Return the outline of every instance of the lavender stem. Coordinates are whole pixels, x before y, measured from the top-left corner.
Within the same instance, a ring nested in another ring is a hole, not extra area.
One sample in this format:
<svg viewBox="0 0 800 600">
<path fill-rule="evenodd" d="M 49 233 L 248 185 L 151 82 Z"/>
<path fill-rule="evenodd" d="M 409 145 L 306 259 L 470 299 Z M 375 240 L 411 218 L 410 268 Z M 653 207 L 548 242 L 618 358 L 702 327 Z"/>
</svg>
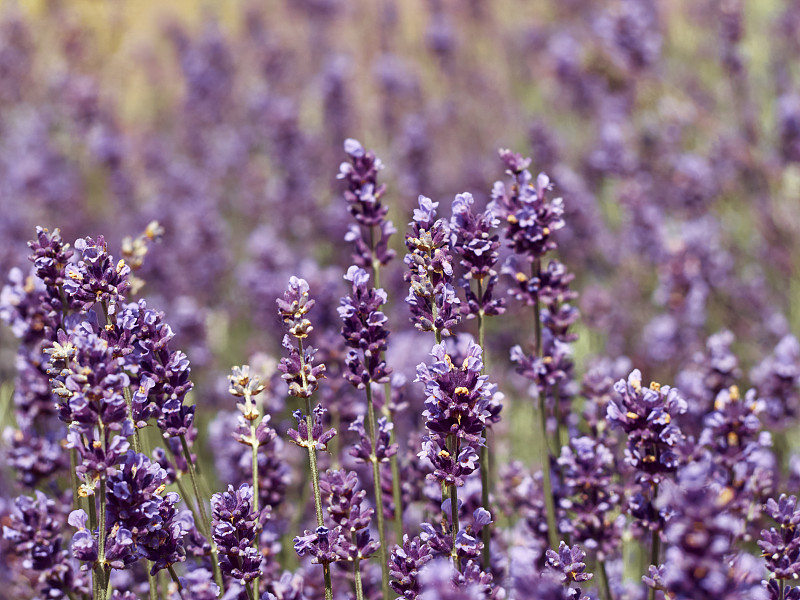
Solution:
<svg viewBox="0 0 800 600">
<path fill-rule="evenodd" d="M 380 539 L 379 558 L 381 562 L 382 576 L 382 587 L 384 600 L 388 600 L 389 596 L 389 577 L 386 541 L 383 508 L 383 499 L 380 478 L 380 467 L 376 453 L 376 424 L 371 385 L 368 381 L 366 388 L 368 415 L 368 421 L 367 425 L 371 443 L 371 451 L 370 460 L 373 466 L 373 474 L 375 494 L 377 525 Z"/>
<path fill-rule="evenodd" d="M 354 567 L 355 589 L 356 600 L 364 600 L 363 591 L 360 569 L 360 551 L 354 559 Z M 357 536 L 356 530 L 351 533 L 353 543 L 356 548 L 358 547 Z"/>
<path fill-rule="evenodd" d="M 307 444 L 314 497 L 316 518 L 318 527 L 323 527 L 323 517 L 321 501 L 321 494 L 319 484 L 319 473 L 317 463 L 316 453 L 312 431 L 313 425 L 311 403 L 310 397 L 306 397 L 306 404 Z M 330 565 L 327 563 L 322 563 L 325 588 L 325 596 L 326 600 L 332 600 L 332 586 L 330 570 Z M 300 356 L 303 357 L 303 351 L 302 340 L 299 340 Z"/>
<path fill-rule="evenodd" d="M 221 574 L 219 564 L 217 548 L 212 536 L 210 535 L 211 527 L 199 489 L 194 464 L 191 457 L 191 453 L 185 435 L 180 436 L 183 453 L 188 466 L 188 470 L 200 516 L 211 546 L 211 562 L 215 580 L 221 591 L 224 591 L 224 585 Z"/>
<path fill-rule="evenodd" d="M 489 456 L 489 446 L 488 431 L 485 427 L 482 433 L 485 442 L 480 449 L 480 467 L 482 491 L 481 496 L 482 504 L 485 509 L 489 511 L 490 493 Z M 482 352 L 483 366 L 480 374 L 486 374 L 488 360 L 485 342 L 485 316 L 483 308 L 479 308 L 477 316 L 478 336 L 479 344 Z M 483 568 L 491 568 L 491 533 L 490 524 L 483 526 L 481 533 L 483 545 L 482 552 Z M 482 279 L 477 279 L 477 296 L 479 305 L 483 306 L 483 290 Z"/>
</svg>

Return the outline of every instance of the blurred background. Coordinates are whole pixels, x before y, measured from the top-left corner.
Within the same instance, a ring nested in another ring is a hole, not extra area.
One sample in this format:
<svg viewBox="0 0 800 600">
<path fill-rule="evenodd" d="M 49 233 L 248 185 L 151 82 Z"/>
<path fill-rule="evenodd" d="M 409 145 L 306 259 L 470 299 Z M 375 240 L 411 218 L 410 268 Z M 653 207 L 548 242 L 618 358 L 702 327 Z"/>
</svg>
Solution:
<svg viewBox="0 0 800 600">
<path fill-rule="evenodd" d="M 708 336 L 726 327 L 735 333 L 734 349 L 746 369 L 760 363 L 787 333 L 800 331 L 796 237 L 800 224 L 800 99 L 798 77 L 800 2 L 577 0 L 529 2 L 518 0 L 329 0 L 181 2 L 83 0 L 27 2 L 5 0 L 0 7 L 0 271 L 28 267 L 26 244 L 37 225 L 60 229 L 67 240 L 104 234 L 116 256 L 126 236 L 137 236 L 156 218 L 165 231 L 140 270 L 149 304 L 163 310 L 195 367 L 196 393 L 213 405 L 225 386 L 224 373 L 256 352 L 278 354 L 281 328 L 273 304 L 291 274 L 308 279 L 318 300 L 318 330 L 338 330 L 337 304 L 346 289 L 341 276 L 351 262 L 349 245 L 342 242 L 350 221 L 336 176 L 345 138 L 354 136 L 383 159 L 390 216 L 399 231 L 391 243 L 403 256 L 403 235 L 419 193 L 440 201 L 445 217 L 454 194 L 469 191 L 484 205 L 496 180 L 506 177 L 496 151 L 503 147 L 533 157 L 532 171 L 547 171 L 565 202 L 567 227 L 559 233 L 559 257 L 575 275 L 581 313 L 575 363 L 582 374 L 597 356 L 625 357 L 649 379 L 670 381 L 705 348 Z M 393 261 L 385 277 L 393 331 L 389 364 L 410 375 L 426 353 L 408 324 L 401 260 Z M 491 325 L 492 354 L 500 364 L 520 338 L 518 322 L 500 318 Z M 13 372 L 15 344 L 5 328 L 0 335 L 0 375 L 7 380 Z M 526 385 L 512 380 L 507 395 Z"/>
</svg>

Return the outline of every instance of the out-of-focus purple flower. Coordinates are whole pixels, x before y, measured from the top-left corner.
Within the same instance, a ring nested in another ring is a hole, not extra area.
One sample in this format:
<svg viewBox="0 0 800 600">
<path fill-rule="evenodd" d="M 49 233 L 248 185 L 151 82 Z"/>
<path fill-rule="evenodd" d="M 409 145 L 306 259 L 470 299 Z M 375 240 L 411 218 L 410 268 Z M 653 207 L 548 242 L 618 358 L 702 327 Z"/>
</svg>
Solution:
<svg viewBox="0 0 800 600">
<path fill-rule="evenodd" d="M 388 381 L 392 370 L 387 367 L 382 357 L 387 347 L 388 329 L 386 325 L 387 318 L 380 308 L 387 300 L 385 290 L 369 287 L 369 273 L 358 267 L 351 265 L 344 278 L 352 283 L 352 295 L 341 299 L 338 313 L 343 322 L 342 334 L 346 345 L 350 348 L 346 360 L 348 371 L 344 376 L 354 385 L 360 389 L 371 382 L 384 383 Z"/>
<path fill-rule="evenodd" d="M 387 462 L 389 458 L 397 453 L 398 445 L 390 443 L 393 424 L 385 417 L 380 417 L 376 424 L 375 457 L 378 462 Z M 348 428 L 349 430 L 357 433 L 359 437 L 359 441 L 351 447 L 349 451 L 350 455 L 355 457 L 360 462 L 367 462 L 371 461 L 372 449 L 372 443 L 367 433 L 364 423 L 364 415 L 359 415 Z"/>
<path fill-rule="evenodd" d="M 787 335 L 780 340 L 773 352 L 755 367 L 750 374 L 753 383 L 758 391 L 758 395 L 766 404 L 765 421 L 770 428 L 782 428 L 800 413 L 800 343 L 793 335 Z"/>
<path fill-rule="evenodd" d="M 34 497 L 20 496 L 15 500 L 14 507 L 5 518 L 2 533 L 7 545 L 8 559 L 12 554 L 21 558 L 21 565 L 34 590 L 44 597 L 54 598 L 87 593 L 85 576 L 77 569 L 75 563 L 70 560 L 70 552 L 62 547 L 63 541 L 61 533 L 64 515 L 59 505 L 54 500 L 47 498 L 41 491 L 36 491 Z M 64 502 L 63 497 L 58 503 Z"/>
<path fill-rule="evenodd" d="M 417 577 L 421 593 L 417 596 L 411 596 L 412 598 L 416 597 L 422 600 L 478 600 L 486 597 L 481 586 L 477 583 L 469 582 L 459 583 L 459 573 L 448 558 L 439 558 L 428 563 L 421 568 Z"/>
<path fill-rule="evenodd" d="M 685 416 L 681 418 L 681 426 L 687 434 L 698 434 L 704 416 L 713 410 L 713 404 L 719 393 L 735 384 L 741 375 L 737 358 L 732 351 L 734 336 L 732 332 L 724 330 L 709 336 L 706 342 L 706 351 L 695 353 L 688 364 L 676 375 L 676 384 L 685 396 L 692 399 Z"/>
<path fill-rule="evenodd" d="M 389 208 L 381 202 L 386 189 L 385 184 L 377 184 L 377 174 L 383 167 L 381 160 L 371 151 L 366 151 L 358 140 L 348 139 L 344 143 L 344 149 L 350 161 L 341 163 L 337 178 L 345 181 L 347 185 L 344 195 L 349 210 L 357 222 L 348 229 L 345 240 L 355 244 L 356 252 L 352 255 L 357 265 L 364 268 L 375 268 L 387 264 L 395 255 L 395 251 L 388 248 L 389 237 L 396 231 L 391 222 L 385 219 Z M 368 232 L 365 238 L 364 229 Z"/>
<path fill-rule="evenodd" d="M 262 574 L 260 566 L 261 560 L 260 553 L 253 547 L 253 543 L 261 528 L 259 517 L 252 509 L 253 490 L 251 486 L 244 484 L 237 489 L 229 485 L 227 492 L 214 494 L 211 501 L 212 507 L 212 537 L 218 547 L 221 571 L 244 585 Z"/>
<path fill-rule="evenodd" d="M 351 560 L 367 558 L 376 552 L 378 548 L 378 542 L 372 540 L 368 529 L 374 509 L 362 507 L 366 494 L 365 490 L 355 491 L 358 483 L 358 476 L 354 471 L 334 470 L 328 470 L 320 480 L 320 490 L 326 499 L 328 512 L 332 520 L 342 531 L 345 536 L 349 533 L 351 538 L 355 537 L 355 543 L 348 547 L 342 546 L 340 555 L 343 560 Z"/>
<path fill-rule="evenodd" d="M 776 579 L 793 581 L 800 577 L 800 532 L 796 529 L 800 521 L 800 510 L 797 506 L 797 497 L 782 494 L 777 501 L 772 498 L 768 499 L 764 510 L 779 525 L 779 530 L 773 528 L 761 530 L 761 540 L 757 541 L 766 560 L 766 566 Z"/>
<path fill-rule="evenodd" d="M 195 600 L 215 600 L 219 595 L 219 588 L 213 580 L 211 572 L 204 568 L 197 568 L 188 572 L 180 579 L 185 595 Z M 179 600 L 180 595 L 176 593 L 171 596 L 170 600 Z"/>
<path fill-rule="evenodd" d="M 622 529 L 619 519 L 614 518 L 614 513 L 620 502 L 620 497 L 616 486 L 613 481 L 613 476 L 616 470 L 614 456 L 606 446 L 590 437 L 585 436 L 571 439 L 569 445 L 563 447 L 561 455 L 558 460 L 563 484 L 561 507 L 572 513 L 569 519 L 564 519 L 560 525 L 561 530 L 572 535 L 571 540 L 596 551 L 600 560 L 605 560 L 615 552 L 621 541 Z"/>
<path fill-rule="evenodd" d="M 754 570 L 739 559 L 731 561 L 727 558 L 734 550 L 733 543 L 742 528 L 742 522 L 727 510 L 734 496 L 730 489 L 715 484 L 711 478 L 711 469 L 708 463 L 700 462 L 688 465 L 679 472 L 677 484 L 670 481 L 665 482 L 664 493 L 656 500 L 660 508 L 668 507 L 672 514 L 665 528 L 664 536 L 668 543 L 661 579 L 664 591 L 677 600 L 694 600 L 704 598 L 747 598 L 766 600 L 766 590 L 761 586 L 759 568 Z"/>
</svg>

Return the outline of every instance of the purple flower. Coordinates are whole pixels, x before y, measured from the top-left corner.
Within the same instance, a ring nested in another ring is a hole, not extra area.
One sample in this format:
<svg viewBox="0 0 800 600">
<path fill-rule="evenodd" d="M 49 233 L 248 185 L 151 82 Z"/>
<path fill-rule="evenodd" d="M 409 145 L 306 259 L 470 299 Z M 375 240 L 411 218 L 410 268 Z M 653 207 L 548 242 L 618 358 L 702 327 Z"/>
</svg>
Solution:
<svg viewBox="0 0 800 600">
<path fill-rule="evenodd" d="M 391 222 L 385 219 L 389 208 L 381 202 L 386 189 L 385 184 L 377 184 L 377 174 L 383 167 L 381 160 L 371 151 L 366 151 L 357 140 L 347 139 L 344 144 L 344 149 L 350 160 L 341 164 L 337 178 L 345 181 L 347 185 L 344 195 L 349 210 L 357 222 L 348 229 L 345 240 L 355 243 L 356 249 L 353 257 L 358 266 L 366 268 L 386 265 L 395 255 L 395 251 L 388 248 L 389 237 L 396 232 Z M 368 232 L 365 240 L 364 232 L 365 228 Z"/>
<path fill-rule="evenodd" d="M 582 562 L 585 557 L 585 552 L 577 545 L 570 547 L 562 541 L 559 546 L 558 552 L 551 549 L 546 550 L 546 568 L 549 572 L 554 574 L 562 585 L 567 586 L 574 582 L 578 583 L 587 581 L 592 578 L 592 573 L 585 573 L 586 565 Z"/>
<path fill-rule="evenodd" d="M 81 253 L 82 258 L 76 265 L 68 264 L 65 270 L 64 292 L 80 304 L 84 313 L 97 303 L 102 303 L 110 316 L 116 312 L 118 303 L 124 302 L 126 292 L 130 285 L 128 277 L 130 272 L 129 266 L 122 260 L 116 263 L 108 252 L 104 236 L 99 236 L 96 241 L 89 237 L 77 240 L 73 246 Z"/>
<path fill-rule="evenodd" d="M 779 580 L 796 580 L 800 575 L 800 533 L 796 530 L 800 521 L 800 510 L 797 506 L 797 497 L 782 494 L 777 501 L 771 498 L 767 500 L 765 510 L 778 526 L 779 530 L 773 528 L 761 530 L 761 540 L 757 541 L 766 560 L 768 570 Z"/>
<path fill-rule="evenodd" d="M 641 373 L 637 370 L 633 370 L 626 381 L 620 380 L 614 385 L 615 395 L 607 408 L 607 417 L 610 423 L 626 432 L 628 436 L 625 454 L 626 462 L 636 469 L 639 480 L 645 482 L 659 483 L 667 473 L 675 473 L 681 461 L 680 448 L 684 441 L 684 435 L 673 419 L 687 410 L 687 404 L 676 389 L 654 383 L 648 388 L 642 388 Z"/>
<path fill-rule="evenodd" d="M 397 545 L 392 549 L 389 566 L 392 579 L 390 583 L 391 588 L 403 598 L 409 600 L 415 600 L 420 594 L 419 572 L 423 566 L 433 559 L 431 547 L 427 544 L 422 542 L 418 536 L 410 540 L 408 535 L 404 535 L 402 547 Z"/>
<path fill-rule="evenodd" d="M 462 257 L 460 263 L 467 271 L 462 285 L 466 293 L 468 315 L 477 316 L 482 310 L 484 315 L 498 315 L 504 312 L 504 300 L 493 298 L 493 291 L 498 279 L 496 265 L 498 261 L 500 244 L 498 235 L 494 233 L 500 222 L 490 208 L 478 214 L 473 212 L 474 199 L 468 192 L 456 196 L 452 204 L 452 215 L 450 223 L 451 243 L 454 253 Z M 478 285 L 478 293 L 472 290 L 470 283 L 473 279 Z"/>
<path fill-rule="evenodd" d="M 562 198 L 547 199 L 547 193 L 551 188 L 550 180 L 544 173 L 537 176 L 535 183 L 527 167 L 530 161 L 512 153 L 508 150 L 500 150 L 500 156 L 507 167 L 507 173 L 513 178 L 513 182 L 509 187 L 500 182 L 495 183 L 492 193 L 492 202 L 489 207 L 498 217 L 506 221 L 505 238 L 515 254 L 522 256 L 531 261 L 538 260 L 547 252 L 553 250 L 557 247 L 553 234 L 564 226 L 563 215 L 564 211 Z"/>
<path fill-rule="evenodd" d="M 367 558 L 376 552 L 378 548 L 378 542 L 371 539 L 368 528 L 374 509 L 362 507 L 366 494 L 365 490 L 355 491 L 358 483 L 358 476 L 354 471 L 334 470 L 328 470 L 320 480 L 320 490 L 326 499 L 328 512 L 333 522 L 340 528 L 344 536 L 356 534 L 357 545 L 342 546 L 342 559 L 353 560 L 357 558 Z"/>
<path fill-rule="evenodd" d="M 377 383 L 386 383 L 392 371 L 386 365 L 382 357 L 386 350 L 389 331 L 386 325 L 386 317 L 380 308 L 387 300 L 384 290 L 369 287 L 369 274 L 357 266 L 351 266 L 344 278 L 352 283 L 352 295 L 341 299 L 338 313 L 343 322 L 342 334 L 346 345 L 350 348 L 346 360 L 348 371 L 344 376 L 360 390 L 371 381 Z"/>
<path fill-rule="evenodd" d="M 409 251 L 404 260 L 408 268 L 404 278 L 410 285 L 406 299 L 412 314 L 411 320 L 420 331 L 433 331 L 440 335 L 447 336 L 451 335 L 451 330 L 460 320 L 460 301 L 456 295 L 452 285 L 453 277 L 452 258 L 449 246 L 449 234 L 447 223 L 441 219 L 434 221 L 438 204 L 421 195 L 419 201 L 420 208 L 414 211 L 414 220 L 411 225 L 412 231 L 406 237 L 406 245 Z"/>
<path fill-rule="evenodd" d="M 375 456 L 378 462 L 387 462 L 389 458 L 397 453 L 398 445 L 390 443 L 392 430 L 394 426 L 386 417 L 380 417 L 376 424 Z M 367 462 L 371 461 L 372 449 L 372 443 L 368 435 L 364 425 L 364 415 L 359 415 L 347 429 L 356 432 L 359 437 L 359 441 L 350 448 L 349 453 L 356 458 L 358 462 Z"/>
<path fill-rule="evenodd" d="M 252 545 L 261 529 L 261 523 L 258 514 L 252 511 L 253 490 L 251 486 L 243 483 L 237 490 L 229 484 L 227 492 L 214 494 L 211 499 L 212 509 L 212 537 L 217 546 L 222 572 L 243 584 L 251 581 L 262 574 L 260 567 L 261 555 Z"/>
<path fill-rule="evenodd" d="M 765 415 L 768 425 L 775 427 L 782 427 L 800 413 L 800 343 L 793 335 L 787 335 L 779 341 L 772 354 L 767 357 L 752 370 L 751 378 L 758 391 L 758 396 L 766 403 L 766 411 Z"/>
<path fill-rule="evenodd" d="M 309 398 L 316 391 L 318 379 L 324 378 L 325 364 L 314 365 L 313 361 L 316 350 L 309 346 L 304 346 L 303 341 L 313 329 L 310 320 L 305 316 L 316 303 L 309 295 L 309 287 L 306 281 L 292 276 L 283 299 L 277 299 L 278 311 L 290 333 L 284 336 L 282 344 L 288 351 L 288 356 L 282 357 L 278 369 L 283 373 L 282 378 L 288 383 L 290 395 L 300 398 Z"/>
<path fill-rule="evenodd" d="M 336 527 L 332 529 L 320 525 L 314 532 L 306 531 L 303 536 L 294 537 L 294 549 L 299 556 L 311 555 L 313 564 L 328 564 L 344 560 L 353 554 L 352 544 L 344 535 L 342 527 Z"/>
<path fill-rule="evenodd" d="M 17 498 L 11 511 L 4 518 L 2 534 L 6 544 L 8 559 L 14 554 L 22 560 L 18 563 L 24 570 L 27 591 L 36 591 L 43 597 L 54 598 L 87 593 L 85 577 L 70 559 L 70 552 L 62 547 L 63 541 L 61 533 L 64 515 L 60 508 L 69 501 L 63 495 L 58 502 L 48 498 L 41 491 L 36 491 L 34 497 L 21 496 Z M 7 566 L 12 568 L 8 573 L 23 578 L 23 574 L 13 568 L 16 561 L 8 560 Z"/>
<path fill-rule="evenodd" d="M 443 344 L 436 344 L 431 351 L 432 365 L 418 364 L 416 381 L 424 382 L 426 396 L 424 416 L 429 435 L 423 438 L 423 448 L 419 456 L 428 458 L 434 466 L 433 478 L 448 485 L 463 486 L 463 477 L 477 469 L 478 459 L 476 450 L 483 442 L 482 434 L 491 414 L 488 409 L 494 392 L 493 386 L 489 385 L 487 376 L 482 375 L 481 347 L 471 341 L 461 365 L 455 365 Z"/>
<path fill-rule="evenodd" d="M 663 533 L 668 545 L 661 577 L 663 588 L 676 600 L 695 600 L 705 598 L 743 598 L 765 600 L 766 592 L 760 582 L 762 569 L 740 557 L 732 561 L 728 557 L 735 552 L 734 543 L 742 528 L 742 521 L 729 512 L 730 503 L 734 496 L 729 488 L 720 486 L 711 479 L 711 465 L 701 462 L 688 465 L 679 472 L 677 484 L 667 481 L 657 503 L 662 509 L 667 508 L 672 514 Z"/>
<path fill-rule="evenodd" d="M 589 437 L 571 438 L 569 445 L 563 447 L 558 461 L 563 484 L 561 507 L 572 513 L 569 519 L 564 519 L 559 526 L 561 530 L 570 534 L 572 540 L 588 548 L 595 549 L 602 560 L 612 555 L 620 543 L 622 532 L 620 521 L 613 516 L 620 503 L 620 498 L 617 487 L 613 482 L 615 470 L 615 461 L 612 452 L 603 444 Z"/>
<path fill-rule="evenodd" d="M 309 441 L 307 420 L 300 410 L 294 411 L 293 415 L 297 422 L 297 429 L 291 429 L 286 432 L 295 444 L 301 447 L 308 447 L 310 443 L 316 450 L 323 451 L 327 449 L 327 443 L 338 433 L 333 428 L 326 431 L 324 428 L 324 416 L 327 411 L 323 406 L 317 405 L 313 410 L 313 420 L 311 430 L 311 441 Z"/>
</svg>

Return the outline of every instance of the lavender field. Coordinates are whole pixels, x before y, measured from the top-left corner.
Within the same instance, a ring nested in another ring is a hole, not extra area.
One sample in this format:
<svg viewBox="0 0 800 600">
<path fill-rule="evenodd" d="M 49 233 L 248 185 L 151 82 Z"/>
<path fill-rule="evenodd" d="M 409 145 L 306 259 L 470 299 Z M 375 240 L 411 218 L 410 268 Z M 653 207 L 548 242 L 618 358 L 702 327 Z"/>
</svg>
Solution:
<svg viewBox="0 0 800 600">
<path fill-rule="evenodd" d="M 0 600 L 414 600 L 800 600 L 800 167 L 800 0 L 277 0 L 210 2 L 43 0 L 0 4 Z"/>
</svg>

